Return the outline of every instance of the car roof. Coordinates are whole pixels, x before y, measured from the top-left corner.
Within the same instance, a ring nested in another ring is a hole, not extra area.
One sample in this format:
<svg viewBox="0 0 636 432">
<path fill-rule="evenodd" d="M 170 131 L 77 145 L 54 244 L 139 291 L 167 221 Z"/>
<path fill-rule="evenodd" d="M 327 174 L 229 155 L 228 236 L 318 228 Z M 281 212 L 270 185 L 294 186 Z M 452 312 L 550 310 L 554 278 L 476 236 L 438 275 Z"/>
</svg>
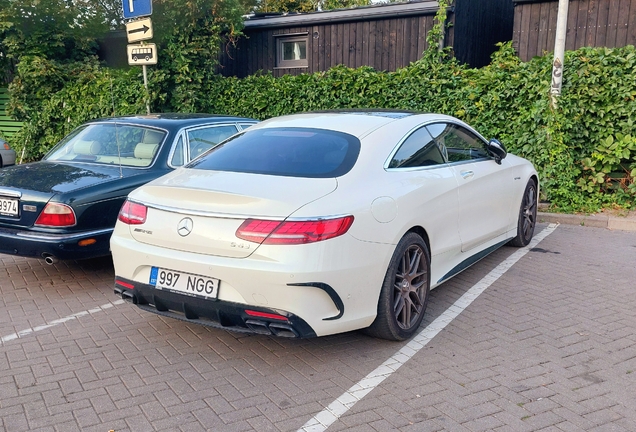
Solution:
<svg viewBox="0 0 636 432">
<path fill-rule="evenodd" d="M 282 127 L 326 129 L 346 133 L 361 138 L 386 125 L 392 123 L 408 122 L 412 124 L 414 119 L 419 123 L 439 120 L 444 121 L 451 119 L 456 120 L 452 117 L 440 114 L 420 113 L 408 111 L 392 110 L 365 109 L 361 110 L 341 110 L 319 111 L 278 117 L 267 120 L 256 125 L 251 129 Z"/>
<path fill-rule="evenodd" d="M 169 129 L 177 127 L 192 126 L 218 121 L 219 122 L 240 122 L 244 121 L 255 122 L 258 120 L 248 118 L 224 115 L 216 114 L 202 114 L 198 113 L 194 114 L 178 113 L 163 113 L 161 114 L 139 115 L 133 115 L 102 118 L 92 120 L 86 123 L 130 123 L 147 126 L 151 126 L 165 128 Z"/>
</svg>

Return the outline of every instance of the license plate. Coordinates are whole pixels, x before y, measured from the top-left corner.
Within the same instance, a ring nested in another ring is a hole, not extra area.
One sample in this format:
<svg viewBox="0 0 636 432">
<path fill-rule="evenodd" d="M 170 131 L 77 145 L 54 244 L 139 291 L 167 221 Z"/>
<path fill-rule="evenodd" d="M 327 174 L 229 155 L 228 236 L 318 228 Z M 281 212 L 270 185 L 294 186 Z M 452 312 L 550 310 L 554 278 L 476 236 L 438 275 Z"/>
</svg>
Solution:
<svg viewBox="0 0 636 432">
<path fill-rule="evenodd" d="M 0 214 L 5 215 L 14 216 L 18 216 L 18 212 L 19 202 L 17 199 L 4 198 L 0 198 Z"/>
<path fill-rule="evenodd" d="M 220 282 L 218 279 L 166 269 L 156 267 L 152 267 L 151 270 L 149 283 L 156 288 L 161 289 L 166 289 L 186 294 L 192 296 L 202 296 L 208 298 L 215 299 L 218 297 L 218 293 Z"/>
</svg>

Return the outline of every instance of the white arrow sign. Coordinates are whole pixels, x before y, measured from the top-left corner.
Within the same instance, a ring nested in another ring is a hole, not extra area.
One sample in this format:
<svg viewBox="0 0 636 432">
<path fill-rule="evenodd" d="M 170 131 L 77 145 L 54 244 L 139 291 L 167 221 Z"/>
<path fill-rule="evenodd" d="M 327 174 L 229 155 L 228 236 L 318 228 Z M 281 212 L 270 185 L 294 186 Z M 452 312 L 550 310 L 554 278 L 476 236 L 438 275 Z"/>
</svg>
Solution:
<svg viewBox="0 0 636 432">
<path fill-rule="evenodd" d="M 151 39 L 153 36 L 153 32 L 152 23 L 150 18 L 143 19 L 126 23 L 126 30 L 127 38 L 129 43 L 133 43 L 139 41 Z"/>
</svg>

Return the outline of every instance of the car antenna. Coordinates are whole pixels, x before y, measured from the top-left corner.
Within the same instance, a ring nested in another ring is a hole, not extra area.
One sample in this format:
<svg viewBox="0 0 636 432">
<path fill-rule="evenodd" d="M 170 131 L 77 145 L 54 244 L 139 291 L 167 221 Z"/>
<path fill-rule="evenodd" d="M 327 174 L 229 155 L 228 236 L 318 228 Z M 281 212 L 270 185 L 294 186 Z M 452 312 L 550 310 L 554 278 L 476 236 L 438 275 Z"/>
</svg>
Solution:
<svg viewBox="0 0 636 432">
<path fill-rule="evenodd" d="M 116 120 L 115 125 L 116 141 L 118 156 L 119 170 L 120 178 L 123 178 L 121 159 L 120 143 L 118 133 L 118 125 Z M 110 80 L 110 88 L 112 108 L 112 116 L 114 117 L 116 116 L 115 105 L 112 76 L 109 76 Z"/>
</svg>

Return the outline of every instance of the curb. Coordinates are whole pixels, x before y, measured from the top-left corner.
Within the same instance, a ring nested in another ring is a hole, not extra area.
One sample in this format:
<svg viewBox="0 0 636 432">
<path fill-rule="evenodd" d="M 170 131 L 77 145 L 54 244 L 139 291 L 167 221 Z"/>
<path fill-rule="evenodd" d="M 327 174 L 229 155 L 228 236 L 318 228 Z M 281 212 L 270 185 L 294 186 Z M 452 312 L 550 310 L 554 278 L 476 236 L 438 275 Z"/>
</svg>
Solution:
<svg viewBox="0 0 636 432">
<path fill-rule="evenodd" d="M 538 212 L 537 215 L 538 222 L 555 223 L 584 226 L 611 229 L 609 230 L 636 231 L 636 218 L 632 217 L 618 217 L 603 215 L 580 215 Z"/>
</svg>

